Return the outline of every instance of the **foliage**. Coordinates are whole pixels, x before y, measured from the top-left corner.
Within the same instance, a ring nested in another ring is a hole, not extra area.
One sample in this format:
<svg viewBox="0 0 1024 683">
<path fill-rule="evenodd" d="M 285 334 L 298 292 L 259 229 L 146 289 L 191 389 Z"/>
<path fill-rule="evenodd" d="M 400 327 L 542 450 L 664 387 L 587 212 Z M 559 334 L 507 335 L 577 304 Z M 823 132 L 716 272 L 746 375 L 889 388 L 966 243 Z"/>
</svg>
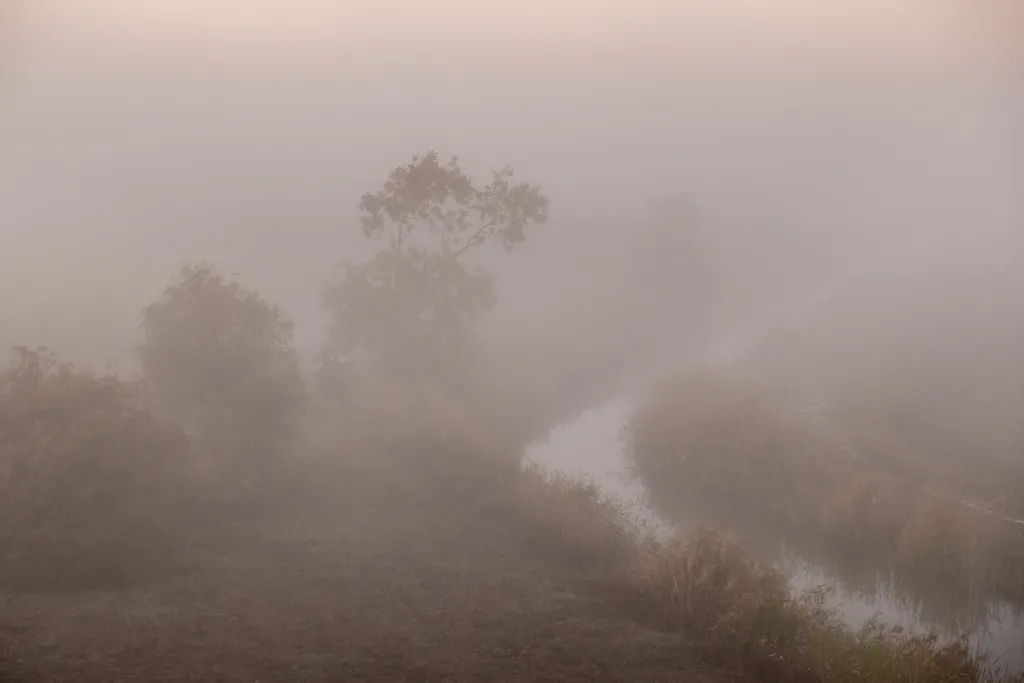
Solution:
<svg viewBox="0 0 1024 683">
<path fill-rule="evenodd" d="M 491 173 L 491 181 L 483 187 L 475 187 L 471 178 L 462 171 L 457 157 L 443 164 L 437 152 L 431 151 L 423 155 L 416 155 L 410 164 L 395 168 L 381 190 L 363 195 L 357 207 L 364 213 L 360 223 L 367 238 L 385 234 L 394 248 L 399 249 L 425 229 L 440 240 L 445 252 L 458 256 L 471 248 L 490 240 L 499 240 L 506 250 L 525 240 L 525 227 L 532 223 L 543 223 L 547 220 L 548 201 L 537 186 L 513 181 L 514 169 L 506 166 Z"/>
<path fill-rule="evenodd" d="M 324 359 L 333 366 L 362 354 L 379 360 L 374 369 L 386 377 L 403 378 L 422 376 L 428 372 L 441 376 L 451 376 L 468 358 L 471 327 L 474 321 L 495 304 L 491 278 L 487 274 L 470 272 L 454 257 L 413 248 L 402 251 L 381 251 L 370 261 L 358 264 L 345 264 L 343 280 L 325 292 L 325 305 L 333 315 Z"/>
<path fill-rule="evenodd" d="M 500 243 L 507 251 L 525 240 L 527 226 L 547 222 L 548 200 L 537 185 L 513 182 L 514 170 L 508 166 L 492 172 L 489 183 L 478 187 L 462 169 L 457 157 L 443 163 L 433 150 L 392 171 L 380 191 L 364 194 L 358 204 L 363 232 L 368 238 L 385 240 L 387 247 L 367 263 L 343 263 L 339 278 L 326 290 L 323 303 L 332 320 L 322 357 L 326 376 L 351 363 L 369 363 L 375 372 L 403 380 L 449 378 L 459 373 L 468 352 L 474 323 L 496 303 L 489 274 L 469 269 L 463 256 L 470 250 L 488 243 Z"/>
<path fill-rule="evenodd" d="M 634 548 L 634 527 L 629 520 L 627 508 L 605 494 L 594 482 L 572 478 L 559 473 L 549 474 L 534 465 L 524 469 L 515 482 L 513 489 L 514 500 L 524 517 L 538 531 L 537 540 L 550 551 L 566 559 L 585 564 L 599 564 L 607 567 L 629 561 Z"/>
<path fill-rule="evenodd" d="M 606 571 L 610 568 L 625 601 L 631 601 L 646 620 L 694 640 L 707 659 L 757 679 L 788 683 L 842 683 L 855 680 L 870 683 L 971 683 L 1022 680 L 1002 676 L 960 641 L 941 642 L 934 636 L 909 635 L 897 627 L 886 627 L 873 621 L 854 633 L 845 627 L 834 612 L 824 608 L 822 589 L 798 596 L 791 595 L 784 575 L 750 557 L 733 537 L 703 528 L 689 535 L 660 538 L 629 522 L 625 509 L 592 485 L 528 472 L 521 482 L 518 497 L 521 513 L 536 524 L 547 524 L 562 543 L 577 550 Z"/>
<path fill-rule="evenodd" d="M 914 478 L 898 476 L 870 461 L 852 458 L 840 448 L 816 437 L 733 376 L 712 373 L 682 374 L 657 389 L 633 414 L 624 432 L 631 471 L 647 485 L 654 505 L 674 516 L 727 527 L 750 538 L 768 535 L 815 556 L 824 554 L 875 567 L 876 572 L 891 574 L 904 586 L 913 585 L 919 594 L 954 589 L 958 594 L 1015 600 L 1024 600 L 1024 584 L 1018 573 L 996 568 L 1001 552 L 994 537 L 1000 523 L 979 513 L 921 477 L 921 469 Z"/>
<path fill-rule="evenodd" d="M 280 456 L 291 440 L 305 394 L 300 371 L 292 345 L 293 327 L 280 311 L 258 293 L 220 274 L 211 264 L 184 265 L 179 276 L 156 301 L 144 310 L 142 326 L 146 338 L 141 348 L 141 362 L 145 380 L 158 406 L 220 457 L 245 457 L 251 466 Z"/>
<path fill-rule="evenodd" d="M 18 348 L 13 362 L 0 375 L 0 545 L 4 562 L 0 575 L 5 583 L 37 588 L 80 581 L 115 582 L 157 558 L 167 539 L 177 497 L 182 491 L 189 444 L 181 430 L 154 417 L 141 403 L 131 387 L 114 376 L 97 376 L 58 362 L 50 351 Z"/>
<path fill-rule="evenodd" d="M 996 679 L 983 660 L 976 658 L 964 642 L 941 643 L 933 636 L 913 636 L 871 621 L 859 631 L 850 633 L 833 612 L 823 607 L 824 592 L 820 590 L 796 597 L 789 595 L 785 578 L 773 569 L 751 559 L 734 540 L 717 532 L 701 530 L 691 535 L 648 550 L 637 559 L 634 577 L 640 589 L 664 607 L 667 623 L 697 638 L 703 638 L 708 657 L 770 680 L 840 682 L 851 680 L 897 682 L 956 681 L 967 683 Z"/>
</svg>

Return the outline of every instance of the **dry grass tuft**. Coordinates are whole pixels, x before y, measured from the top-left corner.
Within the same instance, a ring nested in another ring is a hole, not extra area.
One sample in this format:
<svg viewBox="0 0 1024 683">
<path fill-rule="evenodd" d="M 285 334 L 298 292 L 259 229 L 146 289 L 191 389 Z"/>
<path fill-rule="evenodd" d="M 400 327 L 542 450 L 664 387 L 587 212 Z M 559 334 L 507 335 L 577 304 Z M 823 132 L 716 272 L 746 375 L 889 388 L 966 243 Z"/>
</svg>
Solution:
<svg viewBox="0 0 1024 683">
<path fill-rule="evenodd" d="M 518 500 L 524 514 L 536 524 L 547 524 L 550 539 L 576 551 L 575 557 L 596 563 L 604 570 L 612 569 L 615 582 L 631 596 L 649 622 L 698 642 L 709 660 L 766 681 L 785 683 L 846 683 L 853 680 L 868 683 L 1020 683 L 1024 678 L 1003 677 L 971 652 L 964 641 L 940 642 L 935 636 L 916 636 L 872 622 L 856 633 L 842 626 L 835 613 L 823 607 L 823 590 L 795 597 L 790 594 L 785 577 L 771 567 L 753 560 L 736 541 L 723 533 L 702 529 L 685 537 L 658 538 L 631 523 L 628 511 L 589 483 L 528 471 L 522 481 Z"/>
<path fill-rule="evenodd" d="M 1010 600 L 1024 600 L 1024 582 L 997 563 L 998 550 L 992 539 L 999 523 L 983 516 L 931 485 L 923 469 L 912 479 L 889 472 L 870 462 L 851 458 L 775 408 L 733 376 L 702 373 L 679 376 L 665 384 L 637 409 L 626 429 L 627 453 L 633 473 L 647 484 L 656 503 L 694 516 L 741 527 L 756 519 L 757 528 L 795 544 L 869 557 L 924 586 L 988 592 Z"/>
<path fill-rule="evenodd" d="M 532 466 L 523 471 L 512 489 L 513 501 L 523 515 L 538 531 L 539 540 L 548 550 L 582 565 L 616 567 L 628 561 L 634 549 L 636 525 L 631 523 L 627 508 L 603 493 L 595 483 L 568 477 L 560 473 L 548 474 Z"/>
<path fill-rule="evenodd" d="M 920 501 L 902 531 L 897 550 L 899 562 L 919 581 L 929 586 L 950 588 L 956 591 L 971 590 L 976 580 L 985 578 L 990 569 L 989 558 L 993 555 L 985 523 L 977 512 L 958 504 L 955 500 L 934 496 Z"/>
</svg>

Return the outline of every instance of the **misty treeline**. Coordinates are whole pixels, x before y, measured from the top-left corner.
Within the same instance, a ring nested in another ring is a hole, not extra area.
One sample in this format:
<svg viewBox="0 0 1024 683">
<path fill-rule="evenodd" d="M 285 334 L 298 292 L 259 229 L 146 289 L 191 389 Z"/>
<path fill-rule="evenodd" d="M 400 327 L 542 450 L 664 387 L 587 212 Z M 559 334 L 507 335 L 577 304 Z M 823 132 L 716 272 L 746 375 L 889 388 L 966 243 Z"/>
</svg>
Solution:
<svg viewBox="0 0 1024 683">
<path fill-rule="evenodd" d="M 364 236 L 381 246 L 368 261 L 343 263 L 325 286 L 322 303 L 330 323 L 313 377 L 304 374 L 295 349 L 293 324 L 276 304 L 241 280 L 209 263 L 187 263 L 158 298 L 141 312 L 138 377 L 80 370 L 45 348 L 19 347 L 0 377 L 0 438 L 3 476 L 0 482 L 0 540 L 5 551 L 4 582 L 70 581 L 124 574 L 126 566 L 165 558 L 167 535 L 185 511 L 196 517 L 259 500 L 259 494 L 294 483 L 295 462 L 316 443 L 336 452 L 361 450 L 367 459 L 388 454 L 436 463 L 450 451 L 469 452 L 493 472 L 518 464 L 513 443 L 493 439 L 475 423 L 500 418 L 505 407 L 481 382 L 480 357 L 474 335 L 476 322 L 497 303 L 491 275 L 467 260 L 473 251 L 489 248 L 511 251 L 548 218 L 549 201 L 539 186 L 518 180 L 510 166 L 496 170 L 481 184 L 462 171 L 459 161 L 428 152 L 395 169 L 379 191 L 364 194 L 358 204 Z M 473 468 L 464 462 L 440 468 L 450 478 L 471 477 Z"/>
<path fill-rule="evenodd" d="M 869 276 L 798 321 L 772 327 L 772 315 L 786 317 L 786 291 L 800 293 L 827 280 L 838 259 L 816 251 L 800 257 L 785 232 L 711 227 L 684 198 L 657 202 L 612 240 L 600 228 L 567 230 L 548 224 L 550 201 L 539 185 L 521 180 L 508 165 L 481 179 L 470 177 L 459 161 L 429 151 L 394 169 L 380 187 L 361 196 L 354 216 L 340 218 L 338 231 L 360 234 L 370 247 L 364 260 L 339 260 L 336 272 L 305 274 L 322 285 L 321 309 L 328 323 L 312 369 L 304 365 L 289 315 L 241 276 L 206 262 L 187 263 L 140 316 L 137 377 L 76 369 L 45 348 L 20 347 L 0 379 L 0 534 L 7 553 L 6 577 L 44 577 L 49 570 L 71 571 L 75 551 L 105 547 L 91 533 L 146 541 L 135 557 L 157 557 L 180 509 L 207 519 L 220 507 L 253 503 L 268 489 L 294 492 L 312 453 L 325 462 L 354 455 L 401 462 L 456 485 L 517 468 L 524 446 L 573 416 L 682 361 L 700 359 L 721 339 L 761 320 L 743 341 L 760 343 L 733 361 L 731 373 L 785 408 L 801 409 L 810 399 L 821 399 L 835 440 L 848 444 L 862 457 L 912 476 L 940 473 L 945 486 L 1001 505 L 1008 513 L 1020 507 L 1007 482 L 1024 481 L 1020 452 L 1024 405 L 1019 391 L 1021 330 L 1018 269 L 1006 279 L 968 277 L 917 276 L 898 266 L 886 278 Z M 965 320 L 965 302 L 984 301 L 984 308 Z M 712 415 L 720 429 L 731 429 L 733 414 Z M 496 306 L 509 312 L 500 325 L 491 325 Z M 117 554 L 86 552 L 101 564 Z M 666 419 L 685 423 L 689 415 L 671 413 Z M 908 276 L 927 293 L 905 287 Z"/>
</svg>

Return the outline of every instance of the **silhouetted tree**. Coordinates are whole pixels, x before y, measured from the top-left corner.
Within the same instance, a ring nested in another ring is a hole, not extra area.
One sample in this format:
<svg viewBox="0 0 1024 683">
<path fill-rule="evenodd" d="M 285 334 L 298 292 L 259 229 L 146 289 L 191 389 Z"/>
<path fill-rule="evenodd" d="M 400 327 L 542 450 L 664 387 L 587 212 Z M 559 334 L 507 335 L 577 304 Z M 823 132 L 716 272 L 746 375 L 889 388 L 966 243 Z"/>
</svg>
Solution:
<svg viewBox="0 0 1024 683">
<path fill-rule="evenodd" d="M 490 275 L 468 267 L 463 257 L 468 251 L 486 244 L 500 243 L 507 251 L 525 240 L 527 225 L 547 222 L 548 200 L 537 185 L 513 181 L 514 171 L 508 166 L 492 172 L 489 183 L 479 187 L 461 169 L 457 157 L 443 163 L 436 152 L 429 152 L 394 170 L 380 191 L 364 194 L 358 204 L 363 232 L 368 238 L 385 240 L 387 246 L 367 263 L 343 263 L 339 278 L 328 287 L 323 302 L 332 320 L 323 353 L 324 373 L 330 375 L 348 362 L 369 363 L 375 371 L 402 378 L 450 378 L 456 375 L 469 350 L 473 323 L 496 304 Z"/>
</svg>

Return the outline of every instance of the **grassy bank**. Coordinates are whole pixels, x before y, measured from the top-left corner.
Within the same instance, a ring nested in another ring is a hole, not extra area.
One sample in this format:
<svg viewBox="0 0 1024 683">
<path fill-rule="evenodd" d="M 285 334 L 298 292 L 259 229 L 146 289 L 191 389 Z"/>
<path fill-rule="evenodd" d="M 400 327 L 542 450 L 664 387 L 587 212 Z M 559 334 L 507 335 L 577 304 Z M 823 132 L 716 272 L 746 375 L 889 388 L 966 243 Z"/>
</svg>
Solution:
<svg viewBox="0 0 1024 683">
<path fill-rule="evenodd" d="M 526 472 L 518 494 L 525 515 L 547 531 L 548 542 L 577 559 L 600 567 L 640 618 L 697 643 L 706 660 L 764 681 L 791 682 L 967 683 L 1024 681 L 1024 676 L 1006 676 L 972 653 L 965 641 L 941 642 L 934 636 L 916 636 L 872 622 L 856 633 L 842 625 L 835 613 L 823 607 L 822 593 L 791 596 L 785 577 L 766 564 L 755 561 L 734 539 L 720 532 L 701 530 L 685 537 L 658 538 L 642 525 L 632 523 L 626 510 L 589 483 Z"/>
<path fill-rule="evenodd" d="M 759 396 L 734 377 L 703 374 L 679 377 L 665 384 L 637 409 L 626 429 L 627 452 L 633 472 L 648 486 L 655 506 L 695 519 L 712 519 L 741 529 L 757 519 L 756 529 L 793 545 L 829 551 L 836 557 L 856 557 L 893 571 L 924 590 L 940 590 L 975 595 L 989 595 L 1019 603 L 1024 602 L 1024 565 L 1019 561 L 1024 541 L 1018 529 L 963 503 L 920 469 L 911 477 L 854 457 L 842 446 L 813 433 L 796 418 L 781 411 L 767 396 Z"/>
<path fill-rule="evenodd" d="M 10 645 L 24 680 L 113 680 L 131 670 L 143 675 L 166 666 L 166 680 L 180 680 L 181 667 L 242 681 L 299 661 L 340 672 L 403 628 L 422 634 L 421 618 L 437 618 L 430 634 L 461 633 L 428 648 L 449 677 L 470 661 L 478 670 L 457 680 L 494 679 L 517 667 L 551 677 L 570 671 L 581 681 L 595 678 L 562 651 L 571 646 L 582 662 L 592 664 L 625 629 L 646 625 L 606 666 L 610 668 L 653 648 L 652 631 L 664 638 L 629 680 L 651 680 L 647 665 L 678 671 L 696 647 L 707 661 L 763 681 L 966 683 L 1001 680 L 960 643 L 946 644 L 874 626 L 852 634 L 814 597 L 790 597 L 783 576 L 752 559 L 735 540 L 707 530 L 684 538 L 667 537 L 641 523 L 591 484 L 517 468 L 516 448 L 490 434 L 474 411 L 432 388 L 366 383 L 344 400 L 322 400 L 307 407 L 301 438 L 290 457 L 250 472 L 231 464 L 216 468 L 195 453 L 182 431 L 155 418 L 123 381 L 80 372 L 29 354 L 3 376 L 4 454 L 9 460 L 2 539 L 20 551 L 22 574 L 40 579 L 36 594 L 8 593 L 6 605 L 19 605 L 18 627 L 43 636 L 60 626 L 63 641 L 43 650 L 18 637 Z M 426 651 L 412 639 L 389 645 L 365 664 L 365 680 L 377 680 L 399 661 L 403 676 Z M 111 606 L 78 581 L 101 559 Z M 513 641 L 525 615 L 533 618 L 529 640 Z M 43 539 L 60 541 L 61 563 L 54 562 Z M 359 618 L 340 617 L 338 600 L 349 600 Z M 578 577 L 601 589 L 583 602 Z M 253 653 L 251 642 L 273 642 L 274 652 Z M 151 546 L 160 550 L 158 567 L 138 560 L 153 557 Z M 475 593 L 465 594 L 467 572 L 472 572 Z M 517 609 L 525 595 L 538 607 Z M 65 570 L 52 575 L 40 569 L 58 565 Z M 475 606 L 485 600 L 490 611 L 481 615 Z M 238 474 L 253 476 L 241 487 Z"/>
</svg>

